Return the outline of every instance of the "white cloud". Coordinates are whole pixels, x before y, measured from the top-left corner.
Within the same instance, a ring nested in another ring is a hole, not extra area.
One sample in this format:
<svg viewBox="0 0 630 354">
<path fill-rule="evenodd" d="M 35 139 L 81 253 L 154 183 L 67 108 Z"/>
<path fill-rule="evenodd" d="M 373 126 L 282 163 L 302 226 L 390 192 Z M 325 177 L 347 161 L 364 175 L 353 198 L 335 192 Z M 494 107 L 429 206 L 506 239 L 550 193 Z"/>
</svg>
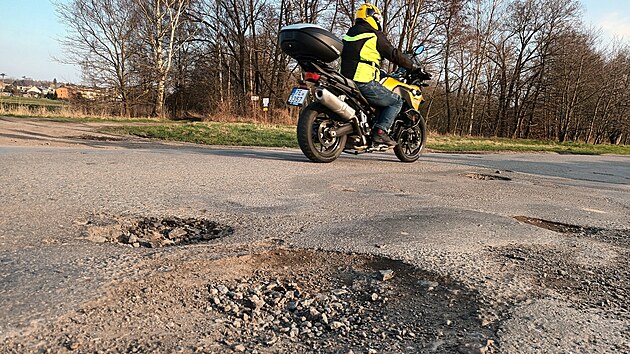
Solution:
<svg viewBox="0 0 630 354">
<path fill-rule="evenodd" d="M 615 37 L 619 39 L 628 40 L 630 39 L 630 17 L 627 13 L 625 14 L 618 12 L 612 12 L 605 15 L 600 19 L 598 24 L 608 36 Z"/>
</svg>

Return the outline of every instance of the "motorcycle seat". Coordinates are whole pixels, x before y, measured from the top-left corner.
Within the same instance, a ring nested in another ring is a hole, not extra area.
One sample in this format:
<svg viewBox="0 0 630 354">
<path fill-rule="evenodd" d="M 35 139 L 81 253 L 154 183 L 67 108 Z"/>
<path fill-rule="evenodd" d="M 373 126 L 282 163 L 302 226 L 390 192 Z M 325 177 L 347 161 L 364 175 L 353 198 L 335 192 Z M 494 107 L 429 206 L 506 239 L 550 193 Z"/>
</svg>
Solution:
<svg viewBox="0 0 630 354">
<path fill-rule="evenodd" d="M 354 81 L 341 75 L 340 73 L 328 65 L 322 65 L 320 62 L 319 65 L 315 63 L 309 63 L 310 67 L 311 66 L 318 72 L 326 73 L 329 78 L 337 82 L 341 89 L 352 95 L 358 99 L 360 103 L 366 106 L 371 108 L 368 102 L 363 96 Z M 305 62 L 303 66 L 307 72 L 309 69 Z"/>
<path fill-rule="evenodd" d="M 335 73 L 332 73 L 336 81 L 337 81 L 342 85 L 346 86 L 348 91 L 352 93 L 355 96 L 363 103 L 369 105 L 366 100 L 362 95 L 359 89 L 354 81 L 350 79 L 345 77 L 339 73 L 337 72 L 333 72 Z"/>
</svg>

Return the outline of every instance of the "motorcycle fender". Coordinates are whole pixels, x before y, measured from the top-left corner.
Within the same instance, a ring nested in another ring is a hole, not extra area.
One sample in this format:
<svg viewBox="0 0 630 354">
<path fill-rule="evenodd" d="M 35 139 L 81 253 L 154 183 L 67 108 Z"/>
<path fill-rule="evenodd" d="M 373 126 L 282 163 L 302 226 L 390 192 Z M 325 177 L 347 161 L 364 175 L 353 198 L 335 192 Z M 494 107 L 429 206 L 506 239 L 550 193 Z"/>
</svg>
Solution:
<svg viewBox="0 0 630 354">
<path fill-rule="evenodd" d="M 424 119 L 418 111 L 414 109 L 409 109 L 409 110 L 401 112 L 398 116 L 396 121 L 393 127 L 394 132 L 394 136 L 398 136 L 400 129 L 418 124 L 419 120 L 423 120 Z"/>
</svg>

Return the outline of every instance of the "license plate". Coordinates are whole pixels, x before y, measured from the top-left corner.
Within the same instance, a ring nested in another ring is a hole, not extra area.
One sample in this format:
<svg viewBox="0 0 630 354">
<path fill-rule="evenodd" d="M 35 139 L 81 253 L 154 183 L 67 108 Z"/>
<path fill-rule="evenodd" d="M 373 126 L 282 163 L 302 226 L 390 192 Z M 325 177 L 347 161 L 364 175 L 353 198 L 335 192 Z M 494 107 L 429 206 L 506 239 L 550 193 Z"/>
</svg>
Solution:
<svg viewBox="0 0 630 354">
<path fill-rule="evenodd" d="M 298 88 L 293 88 L 292 92 L 289 97 L 287 103 L 288 105 L 295 106 L 302 106 L 309 92 L 309 90 L 308 89 Z"/>
</svg>

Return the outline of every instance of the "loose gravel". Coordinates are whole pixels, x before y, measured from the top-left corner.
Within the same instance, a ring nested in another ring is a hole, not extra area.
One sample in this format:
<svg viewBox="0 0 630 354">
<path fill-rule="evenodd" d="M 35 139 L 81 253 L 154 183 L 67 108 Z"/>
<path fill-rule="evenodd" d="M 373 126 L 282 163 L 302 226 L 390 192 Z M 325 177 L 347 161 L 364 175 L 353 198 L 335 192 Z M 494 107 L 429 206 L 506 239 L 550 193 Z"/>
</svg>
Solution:
<svg viewBox="0 0 630 354">
<path fill-rule="evenodd" d="M 263 353 L 413 353 L 421 352 L 452 353 L 490 353 L 495 351 L 494 328 L 480 324 L 478 294 L 446 278 L 425 272 L 401 262 L 375 256 L 280 248 L 266 252 L 210 261 L 185 263 L 116 285 L 104 297 L 73 312 L 55 322 L 38 328 L 27 335 L 6 340 L 0 348 L 2 352 L 72 351 L 77 352 L 191 352 L 214 353 L 236 352 Z M 120 324 L 112 328 L 108 323 Z"/>
</svg>

